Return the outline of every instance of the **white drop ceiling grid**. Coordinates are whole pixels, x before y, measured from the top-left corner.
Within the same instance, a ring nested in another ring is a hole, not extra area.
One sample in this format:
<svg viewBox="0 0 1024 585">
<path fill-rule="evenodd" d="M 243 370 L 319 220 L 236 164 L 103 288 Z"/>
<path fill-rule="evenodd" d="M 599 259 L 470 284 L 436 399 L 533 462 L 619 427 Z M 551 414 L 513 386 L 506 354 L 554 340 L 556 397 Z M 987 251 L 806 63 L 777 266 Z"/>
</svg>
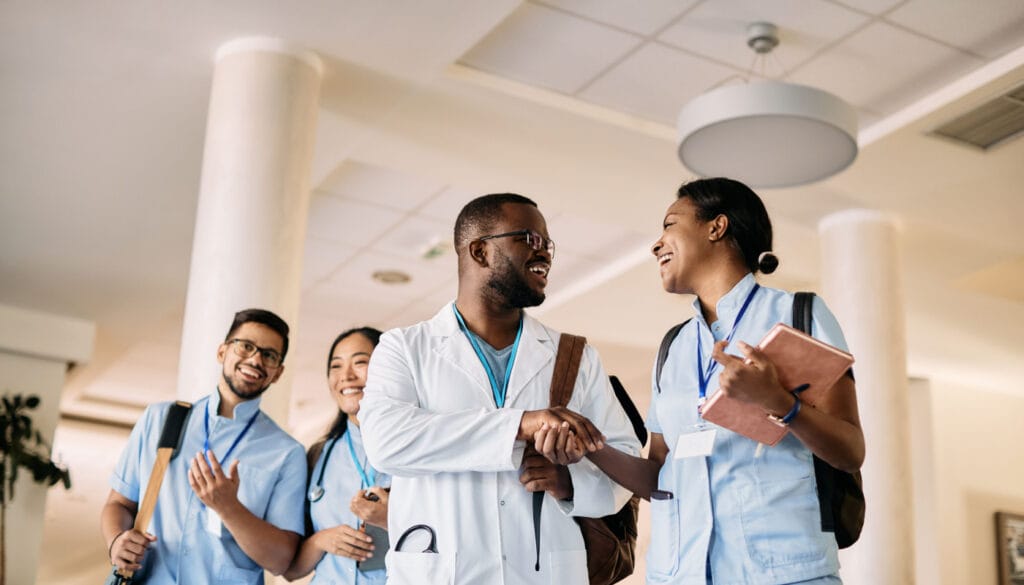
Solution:
<svg viewBox="0 0 1024 585">
<path fill-rule="evenodd" d="M 459 63 L 486 72 L 545 88 L 674 127 L 679 108 L 692 98 L 713 87 L 747 78 L 755 57 L 745 42 L 748 23 L 767 20 L 780 26 L 781 45 L 763 62 L 756 63 L 766 77 L 781 78 L 835 92 L 861 110 L 861 122 L 873 121 L 890 114 L 947 81 L 1021 44 L 1024 34 L 1024 2 L 1005 0 L 971 2 L 964 0 L 855 1 L 809 0 L 713 0 L 645 3 L 643 11 L 626 2 L 572 0 L 537 0 L 525 3 L 465 55 Z"/>
<path fill-rule="evenodd" d="M 457 262 L 451 242 L 454 219 L 467 201 L 482 194 L 426 178 L 351 159 L 342 162 L 314 192 L 309 219 L 303 269 L 303 293 L 291 361 L 296 372 L 293 382 L 293 420 L 316 420 L 324 405 L 323 380 L 318 376 L 325 349 L 339 332 L 349 328 L 368 325 L 384 329 L 408 325 L 431 317 L 442 305 L 455 297 L 457 290 Z M 652 244 L 657 234 L 639 234 L 618 226 L 595 222 L 575 214 L 547 212 L 548 232 L 557 244 L 548 290 L 549 295 L 590 276 L 610 262 L 639 246 Z M 412 277 L 405 284 L 383 284 L 372 277 L 380 270 L 398 270 Z M 436 246 L 443 251 L 438 257 L 426 258 L 424 252 Z"/>
</svg>

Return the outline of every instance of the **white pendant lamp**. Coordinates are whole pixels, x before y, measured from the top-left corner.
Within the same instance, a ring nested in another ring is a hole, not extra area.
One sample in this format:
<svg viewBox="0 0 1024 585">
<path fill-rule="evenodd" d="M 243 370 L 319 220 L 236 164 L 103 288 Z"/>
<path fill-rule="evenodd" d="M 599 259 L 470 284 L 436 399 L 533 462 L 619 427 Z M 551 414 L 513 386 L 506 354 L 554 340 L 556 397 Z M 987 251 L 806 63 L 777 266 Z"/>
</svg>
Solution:
<svg viewBox="0 0 1024 585">
<path fill-rule="evenodd" d="M 857 154 L 857 114 L 854 108 L 841 99 L 827 92 L 806 86 L 776 81 L 758 81 L 720 87 L 694 98 L 681 110 L 678 120 L 680 139 L 678 154 L 683 164 L 692 171 L 705 177 L 722 176 L 738 179 L 753 187 L 765 188 L 795 186 L 822 180 L 850 166 Z M 748 45 L 759 54 L 767 54 L 778 44 L 777 29 L 770 23 L 754 23 L 748 29 Z"/>
</svg>

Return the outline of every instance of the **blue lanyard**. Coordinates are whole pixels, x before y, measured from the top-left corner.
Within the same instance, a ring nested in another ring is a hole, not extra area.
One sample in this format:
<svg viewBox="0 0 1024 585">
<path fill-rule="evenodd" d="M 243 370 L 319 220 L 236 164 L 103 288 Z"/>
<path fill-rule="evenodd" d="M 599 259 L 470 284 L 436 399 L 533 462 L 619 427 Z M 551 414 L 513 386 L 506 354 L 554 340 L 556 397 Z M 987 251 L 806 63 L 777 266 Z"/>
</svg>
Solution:
<svg viewBox="0 0 1024 585">
<path fill-rule="evenodd" d="M 709 383 L 712 375 L 718 364 L 712 357 L 709 357 L 706 372 L 702 362 L 702 350 L 700 326 L 700 320 L 698 320 L 696 361 L 697 367 L 699 390 L 699 397 L 698 406 L 704 401 Z M 759 288 L 759 284 L 755 283 L 736 316 L 732 327 L 726 339 L 727 345 L 732 339 L 740 322 L 748 308 L 755 294 Z"/>
<path fill-rule="evenodd" d="M 253 416 L 250 418 L 241 432 L 236 438 L 222 458 L 218 459 L 223 465 L 227 465 L 228 459 L 233 451 L 253 425 L 260 411 L 257 409 Z M 205 439 L 204 440 L 204 457 L 207 457 L 206 453 L 210 451 L 209 412 L 207 411 L 204 420 Z"/>
<path fill-rule="evenodd" d="M 350 432 L 346 432 L 345 437 L 352 460 L 361 478 L 362 484 L 362 489 L 367 489 L 375 485 L 376 472 L 367 460 L 366 469 L 360 463 L 352 442 Z M 326 460 L 324 464 L 326 467 Z"/>
<path fill-rule="evenodd" d="M 500 409 L 504 406 L 508 385 L 513 365 L 516 357 L 523 328 L 523 319 L 521 315 L 516 336 L 506 368 L 504 380 L 501 388 L 499 389 L 495 376 L 476 339 L 474 334 L 469 330 L 457 308 L 453 303 L 453 309 L 461 329 L 467 336 L 477 356 L 484 368 L 489 380 L 496 406 Z"/>
</svg>

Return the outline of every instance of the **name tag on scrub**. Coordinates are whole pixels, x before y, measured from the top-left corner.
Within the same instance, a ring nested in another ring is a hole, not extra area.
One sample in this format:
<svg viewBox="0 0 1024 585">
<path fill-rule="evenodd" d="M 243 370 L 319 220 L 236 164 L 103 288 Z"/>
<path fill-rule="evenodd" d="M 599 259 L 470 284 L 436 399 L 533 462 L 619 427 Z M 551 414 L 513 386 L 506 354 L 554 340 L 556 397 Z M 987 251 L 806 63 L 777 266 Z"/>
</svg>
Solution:
<svg viewBox="0 0 1024 585">
<path fill-rule="evenodd" d="M 222 533 L 222 523 L 218 514 L 211 509 L 207 507 L 205 511 L 206 521 L 206 530 L 211 534 L 219 538 Z"/>
<path fill-rule="evenodd" d="M 674 449 L 672 449 L 673 458 L 677 459 L 681 459 L 693 457 L 708 457 L 712 454 L 717 429 L 709 428 L 681 435 L 680 436 Z"/>
</svg>

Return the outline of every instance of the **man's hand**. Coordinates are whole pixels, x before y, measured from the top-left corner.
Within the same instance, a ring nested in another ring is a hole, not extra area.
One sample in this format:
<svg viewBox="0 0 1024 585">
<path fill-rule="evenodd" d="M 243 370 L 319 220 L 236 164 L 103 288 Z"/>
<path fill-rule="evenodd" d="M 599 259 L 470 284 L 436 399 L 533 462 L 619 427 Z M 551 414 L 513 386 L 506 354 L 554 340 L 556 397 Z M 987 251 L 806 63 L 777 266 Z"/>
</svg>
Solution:
<svg viewBox="0 0 1024 585">
<path fill-rule="evenodd" d="M 559 500 L 572 499 L 574 492 L 571 478 L 568 468 L 563 465 L 557 465 L 551 462 L 543 456 L 533 451 L 528 449 L 521 467 L 520 480 L 528 492 L 535 492 L 546 491 Z"/>
<path fill-rule="evenodd" d="M 111 543 L 110 550 L 111 563 L 121 570 L 134 572 L 142 568 L 142 560 L 149 545 L 157 540 L 154 535 L 137 531 L 132 528 L 117 535 Z"/>
<path fill-rule="evenodd" d="M 530 441 L 545 423 L 552 428 L 559 428 L 564 423 L 568 423 L 569 427 L 575 434 L 576 438 L 588 451 L 593 452 L 603 447 L 605 438 L 589 419 L 577 413 L 562 407 L 556 407 L 543 410 L 526 411 L 521 418 L 517 439 Z"/>
<path fill-rule="evenodd" d="M 369 499 L 365 496 L 365 492 L 361 491 L 354 496 L 350 502 L 350 508 L 352 512 L 364 522 L 387 530 L 388 514 L 388 507 L 389 495 L 388 491 L 378 486 L 374 486 L 367 490 L 378 498 L 376 501 Z"/>
<path fill-rule="evenodd" d="M 587 452 L 582 446 L 567 422 L 563 422 L 558 428 L 550 427 L 545 423 L 534 435 L 534 449 L 553 463 L 560 465 L 567 465 L 577 462 L 585 456 Z"/>
<path fill-rule="evenodd" d="M 372 539 L 366 533 L 347 525 L 340 525 L 334 527 L 321 530 L 314 535 L 317 547 L 327 553 L 360 561 L 364 561 L 370 558 L 375 547 L 372 544 Z"/>
<path fill-rule="evenodd" d="M 189 483 L 199 498 L 201 502 L 219 514 L 228 506 L 239 504 L 237 496 L 240 482 L 237 471 L 239 463 L 237 459 L 232 463 L 229 474 L 225 474 L 212 451 L 206 451 L 209 458 L 209 465 L 201 452 L 192 459 L 189 474 Z"/>
</svg>

